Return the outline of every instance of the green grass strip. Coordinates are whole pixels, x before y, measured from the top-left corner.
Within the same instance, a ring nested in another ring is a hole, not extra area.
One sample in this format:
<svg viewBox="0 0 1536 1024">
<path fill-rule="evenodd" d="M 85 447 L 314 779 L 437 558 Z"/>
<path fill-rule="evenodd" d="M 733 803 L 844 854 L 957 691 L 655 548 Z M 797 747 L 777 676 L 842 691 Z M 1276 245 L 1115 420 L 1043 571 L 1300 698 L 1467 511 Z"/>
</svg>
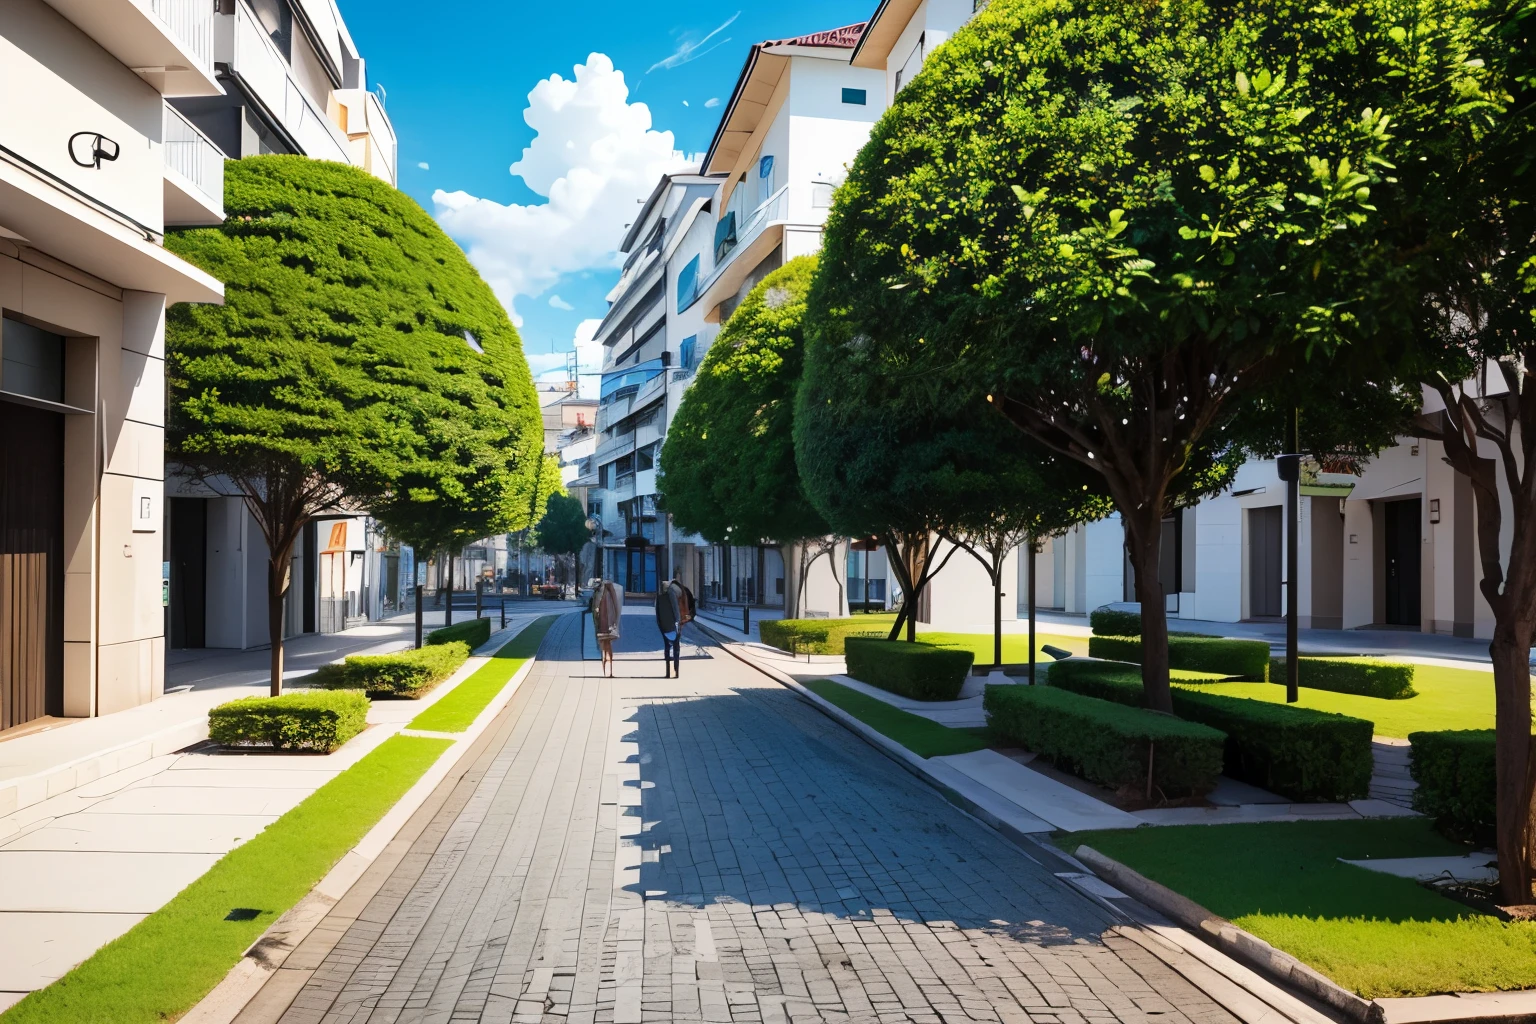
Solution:
<svg viewBox="0 0 1536 1024">
<path fill-rule="evenodd" d="M 1505 922 L 1438 895 L 1411 879 L 1371 871 L 1339 860 L 1461 855 L 1469 850 L 1439 836 L 1427 818 L 1177 826 L 1077 833 L 1056 840 L 1069 851 L 1084 843 L 1182 894 L 1280 948 L 1366 998 L 1415 996 L 1446 992 L 1520 989 L 1536 985 L 1536 922 Z"/>
<path fill-rule="evenodd" d="M 974 732 L 944 726 L 931 720 L 895 707 L 881 700 L 830 680 L 813 680 L 805 684 L 808 689 L 923 758 L 971 752 L 987 748 L 987 742 Z"/>
<path fill-rule="evenodd" d="M 214 988 L 272 921 L 304 897 L 429 768 L 452 742 L 438 738 L 392 737 L 241 846 L 234 849 L 167 903 L 48 987 L 29 994 L 0 1016 L 5 1024 L 156 1024 L 181 1016 Z M 227 921 L 225 916 L 238 907 L 260 911 L 251 920 Z"/>
<path fill-rule="evenodd" d="M 543 615 L 498 650 L 488 662 L 410 722 L 408 729 L 439 732 L 461 732 L 467 729 L 528 659 L 536 654 L 543 638 L 557 617 Z"/>
</svg>

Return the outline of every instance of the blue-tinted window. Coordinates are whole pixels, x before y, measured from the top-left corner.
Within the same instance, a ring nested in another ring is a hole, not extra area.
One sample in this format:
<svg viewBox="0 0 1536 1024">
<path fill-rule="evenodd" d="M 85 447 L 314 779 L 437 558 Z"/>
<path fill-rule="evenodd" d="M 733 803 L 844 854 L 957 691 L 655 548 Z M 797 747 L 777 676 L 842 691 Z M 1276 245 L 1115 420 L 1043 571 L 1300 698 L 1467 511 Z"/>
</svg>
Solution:
<svg viewBox="0 0 1536 1024">
<path fill-rule="evenodd" d="M 698 283 L 699 257 L 695 255 L 684 267 L 679 273 L 677 281 L 677 309 L 680 314 L 695 301 Z"/>
<path fill-rule="evenodd" d="M 679 349 L 679 361 L 683 369 L 692 369 L 697 335 L 687 337 L 681 341 Z"/>
<path fill-rule="evenodd" d="M 842 88 L 842 102 L 846 104 L 861 105 L 866 105 L 867 101 L 867 91 L 863 89 Z"/>
</svg>

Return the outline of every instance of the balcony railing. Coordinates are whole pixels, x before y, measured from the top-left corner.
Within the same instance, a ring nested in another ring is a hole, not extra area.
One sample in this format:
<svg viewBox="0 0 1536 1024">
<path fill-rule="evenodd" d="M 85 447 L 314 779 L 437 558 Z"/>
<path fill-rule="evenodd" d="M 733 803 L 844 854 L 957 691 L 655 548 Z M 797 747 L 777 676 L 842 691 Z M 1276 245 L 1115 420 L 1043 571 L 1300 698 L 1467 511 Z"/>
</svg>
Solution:
<svg viewBox="0 0 1536 1024">
<path fill-rule="evenodd" d="M 222 209 L 223 194 L 224 157 L 221 151 L 200 131 L 175 108 L 167 103 L 164 107 L 164 153 L 166 166 L 182 175 Z"/>
<path fill-rule="evenodd" d="M 266 33 L 242 3 L 237 5 L 230 63 L 234 71 L 266 106 L 298 144 L 305 156 L 351 164 L 347 140 L 338 128 L 304 93 L 295 80 L 287 64 Z"/>
<path fill-rule="evenodd" d="M 209 0 L 149 0 L 149 9 L 198 60 L 203 68 L 211 67 L 214 50 L 214 30 L 216 5 Z"/>
<path fill-rule="evenodd" d="M 702 295 L 731 262 L 735 255 L 747 248 L 768 225 L 787 219 L 789 185 L 784 185 L 749 214 L 736 229 L 736 240 L 718 261 L 708 277 L 698 288 L 698 294 Z"/>
</svg>

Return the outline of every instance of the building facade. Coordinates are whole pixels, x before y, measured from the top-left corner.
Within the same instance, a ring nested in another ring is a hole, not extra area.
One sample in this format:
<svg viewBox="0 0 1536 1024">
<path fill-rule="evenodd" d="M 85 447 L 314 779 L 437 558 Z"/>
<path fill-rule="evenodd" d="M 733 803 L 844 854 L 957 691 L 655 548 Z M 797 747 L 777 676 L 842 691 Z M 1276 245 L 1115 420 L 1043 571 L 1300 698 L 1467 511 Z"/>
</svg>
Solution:
<svg viewBox="0 0 1536 1024">
<path fill-rule="evenodd" d="M 0 21 L 0 130 L 0 731 L 51 718 L 102 715 L 152 700 L 164 690 L 164 314 L 170 302 L 222 302 L 222 284 L 162 248 L 167 225 L 221 221 L 222 165 L 200 159 L 200 144 L 177 134 L 173 100 L 219 94 L 213 59 L 212 7 L 201 2 L 109 0 L 8 0 Z"/>
</svg>

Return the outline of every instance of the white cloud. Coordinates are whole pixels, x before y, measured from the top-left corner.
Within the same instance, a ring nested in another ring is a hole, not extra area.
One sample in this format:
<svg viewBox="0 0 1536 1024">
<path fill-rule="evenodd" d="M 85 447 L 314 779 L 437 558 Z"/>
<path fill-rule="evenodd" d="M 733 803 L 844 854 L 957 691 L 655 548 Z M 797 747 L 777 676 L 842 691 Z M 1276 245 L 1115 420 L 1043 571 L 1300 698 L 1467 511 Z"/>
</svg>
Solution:
<svg viewBox="0 0 1536 1024">
<path fill-rule="evenodd" d="M 703 37 L 696 39 L 690 34 L 685 34 L 680 37 L 678 46 L 673 52 L 647 69 L 646 75 L 658 70 L 669 70 L 695 60 L 719 46 L 731 41 L 728 36 L 709 45 L 712 39 L 736 20 L 742 12 L 738 11 Z"/>
<path fill-rule="evenodd" d="M 689 105 L 689 101 L 685 99 L 686 100 L 682 100 L 682 104 L 683 106 L 688 107 Z"/>
<path fill-rule="evenodd" d="M 721 101 L 720 101 L 719 97 L 712 97 L 704 102 L 704 107 L 711 109 L 719 106 Z"/>
<path fill-rule="evenodd" d="M 548 301 L 548 305 L 558 310 L 567 311 L 573 310 L 574 306 L 556 294 L 551 296 Z"/>
<path fill-rule="evenodd" d="M 422 161 L 416 164 L 417 167 L 422 170 L 430 170 L 430 166 L 428 162 Z"/>
<path fill-rule="evenodd" d="M 471 259 L 507 307 L 515 323 L 522 323 L 514 307 L 516 298 L 538 296 L 566 273 L 617 266 L 616 249 L 624 228 L 663 173 L 689 169 L 697 164 L 675 148 L 673 133 L 653 130 L 650 111 L 644 103 L 629 103 L 625 79 L 605 54 L 592 53 L 569 81 L 556 74 L 538 83 L 529 95 L 524 117 L 536 136 L 509 171 L 548 202 L 537 204 L 501 204 L 460 191 L 434 191 L 435 215 L 449 233 L 464 244 Z"/>
<path fill-rule="evenodd" d="M 558 371 L 558 375 L 563 379 L 563 373 L 566 366 L 568 355 L 562 352 L 555 353 L 533 353 L 526 356 L 531 372 L 535 378 L 540 378 L 554 371 Z"/>
</svg>

